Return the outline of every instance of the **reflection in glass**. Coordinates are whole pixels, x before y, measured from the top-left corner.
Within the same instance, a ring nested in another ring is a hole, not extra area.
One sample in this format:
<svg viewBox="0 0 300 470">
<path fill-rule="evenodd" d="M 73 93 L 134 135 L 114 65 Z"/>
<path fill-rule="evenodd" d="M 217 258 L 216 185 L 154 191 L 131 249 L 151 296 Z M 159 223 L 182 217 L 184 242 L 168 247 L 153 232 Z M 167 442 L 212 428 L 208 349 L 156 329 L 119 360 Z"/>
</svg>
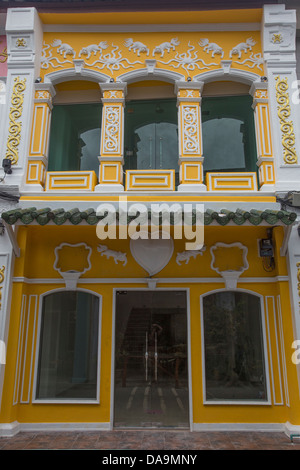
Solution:
<svg viewBox="0 0 300 470">
<path fill-rule="evenodd" d="M 201 105 L 202 125 L 203 151 L 204 161 L 203 167 L 205 172 L 210 171 L 257 171 L 256 163 L 257 159 L 256 141 L 252 103 L 252 97 L 248 95 L 242 95 L 240 96 L 214 97 L 204 97 Z"/>
<path fill-rule="evenodd" d="M 78 291 L 65 291 L 49 294 L 44 298 L 42 315 L 39 360 L 37 390 L 37 399 L 97 399 L 97 375 L 98 353 L 99 307 L 99 299 L 94 295 Z"/>
<path fill-rule="evenodd" d="M 189 423 L 187 336 L 186 292 L 172 292 L 156 291 L 119 291 L 116 297 L 115 364 L 114 426 L 143 427 L 158 427 L 175 426 L 187 427 Z"/>
<path fill-rule="evenodd" d="M 204 122 L 202 127 L 203 133 L 205 160 L 204 166 L 206 171 L 215 171 L 227 169 L 239 169 L 242 171 L 246 171 L 246 167 L 243 134 L 243 128 L 244 122 L 238 119 L 226 118 L 220 118 L 218 119 L 214 119 Z"/>
<path fill-rule="evenodd" d="M 152 100 L 150 101 L 132 101 L 128 103 L 125 109 L 126 114 L 125 125 L 125 170 L 132 169 L 175 169 L 176 179 L 176 184 L 178 184 L 179 173 L 178 156 L 178 129 L 176 100 Z"/>
<path fill-rule="evenodd" d="M 205 347 L 205 367 L 206 401 L 231 400 L 266 401 L 267 398 L 263 343 L 262 324 L 260 301 L 258 297 L 246 293 L 226 291 L 208 295 L 203 298 L 204 341 Z"/>
<path fill-rule="evenodd" d="M 97 103 L 95 104 L 61 105 L 54 106 L 52 113 L 52 118 L 49 149 L 49 160 L 48 171 L 65 171 L 94 170 L 98 176 L 99 168 L 100 140 L 101 132 L 101 114 L 102 106 Z"/>
</svg>

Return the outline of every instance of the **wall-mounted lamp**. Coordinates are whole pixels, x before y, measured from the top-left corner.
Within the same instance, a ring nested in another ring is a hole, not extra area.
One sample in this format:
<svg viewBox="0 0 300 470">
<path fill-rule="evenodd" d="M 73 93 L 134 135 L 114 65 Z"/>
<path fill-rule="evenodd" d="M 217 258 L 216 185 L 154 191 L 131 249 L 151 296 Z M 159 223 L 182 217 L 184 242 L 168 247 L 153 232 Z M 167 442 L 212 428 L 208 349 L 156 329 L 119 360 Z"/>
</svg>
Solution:
<svg viewBox="0 0 300 470">
<path fill-rule="evenodd" d="M 40 78 L 39 76 L 37 79 L 36 77 L 35 83 L 40 83 L 42 80 L 41 76 Z"/>
<path fill-rule="evenodd" d="M 189 82 L 192 81 L 191 77 L 187 77 L 187 81 Z"/>
<path fill-rule="evenodd" d="M 4 170 L 4 173 L 7 174 L 12 174 L 12 170 L 11 167 L 12 163 L 10 159 L 6 158 L 4 160 L 3 158 L 2 166 Z"/>
<path fill-rule="evenodd" d="M 115 81 L 114 78 L 110 78 L 109 82 L 112 83 Z"/>
<path fill-rule="evenodd" d="M 10 159 L 6 158 L 4 159 L 3 160 L 2 165 L 4 172 L 4 177 L 0 178 L 0 182 L 3 182 L 7 174 L 11 174 L 12 172 L 11 165 L 12 163 Z"/>
<path fill-rule="evenodd" d="M 261 76 L 261 82 L 267 82 L 268 81 L 267 77 L 263 76 L 262 78 Z"/>
</svg>

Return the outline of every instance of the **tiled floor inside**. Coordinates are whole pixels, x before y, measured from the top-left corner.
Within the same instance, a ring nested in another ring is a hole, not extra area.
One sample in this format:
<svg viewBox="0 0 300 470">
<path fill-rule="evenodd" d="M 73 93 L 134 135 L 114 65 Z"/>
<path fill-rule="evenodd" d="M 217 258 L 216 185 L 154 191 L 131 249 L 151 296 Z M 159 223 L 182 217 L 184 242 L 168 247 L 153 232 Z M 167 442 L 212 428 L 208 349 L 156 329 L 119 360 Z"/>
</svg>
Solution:
<svg viewBox="0 0 300 470">
<path fill-rule="evenodd" d="M 100 450 L 205 450 L 300 450 L 300 439 L 292 440 L 283 433 L 275 432 L 200 432 L 157 430 L 113 430 L 113 431 L 57 432 L 21 432 L 13 437 L 0 437 L 0 450 L 73 450 L 83 449 Z"/>
</svg>

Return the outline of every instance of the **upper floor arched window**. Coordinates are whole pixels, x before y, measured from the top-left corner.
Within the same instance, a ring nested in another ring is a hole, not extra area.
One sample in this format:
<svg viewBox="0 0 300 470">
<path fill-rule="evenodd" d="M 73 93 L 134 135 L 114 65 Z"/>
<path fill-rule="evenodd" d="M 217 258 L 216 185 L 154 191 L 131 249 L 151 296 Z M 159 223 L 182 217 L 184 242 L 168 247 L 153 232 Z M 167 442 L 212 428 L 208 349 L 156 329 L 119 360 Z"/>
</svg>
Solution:
<svg viewBox="0 0 300 470">
<path fill-rule="evenodd" d="M 176 98 L 174 94 L 174 86 L 163 82 L 147 81 L 130 86 L 128 92 L 125 110 L 125 132 L 124 137 L 125 157 L 124 170 L 135 169 L 144 170 L 175 169 L 175 174 L 178 182 L 179 169 L 178 162 L 178 123 L 176 102 Z"/>
<path fill-rule="evenodd" d="M 96 83 L 84 81 L 75 81 L 62 83 L 56 86 L 57 92 L 54 103 L 52 114 L 49 149 L 48 168 L 49 171 L 67 171 L 94 170 L 98 176 L 99 168 L 100 140 L 101 132 L 101 122 L 102 108 L 99 85 Z"/>
<path fill-rule="evenodd" d="M 246 172 L 254 172 L 258 170 L 256 164 L 257 158 L 254 115 L 252 107 L 253 98 L 249 93 L 249 86 L 233 82 L 215 82 L 204 85 L 201 111 L 202 109 L 202 130 L 204 165 L 204 171 L 223 172 L 233 171 Z"/>
</svg>

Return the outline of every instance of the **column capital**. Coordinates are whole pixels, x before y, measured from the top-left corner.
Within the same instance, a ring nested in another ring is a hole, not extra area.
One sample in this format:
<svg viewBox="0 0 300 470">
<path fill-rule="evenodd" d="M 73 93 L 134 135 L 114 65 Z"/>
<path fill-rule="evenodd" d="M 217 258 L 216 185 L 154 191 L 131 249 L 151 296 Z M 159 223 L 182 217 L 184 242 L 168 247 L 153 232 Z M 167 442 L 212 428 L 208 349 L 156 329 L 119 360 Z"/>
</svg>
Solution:
<svg viewBox="0 0 300 470">
<path fill-rule="evenodd" d="M 263 103 L 268 102 L 268 82 L 266 81 L 260 81 L 258 82 L 253 82 L 249 91 L 250 95 L 252 95 L 253 99 L 253 107 L 256 107 L 257 103 Z"/>
<path fill-rule="evenodd" d="M 107 91 L 122 91 L 125 97 L 127 93 L 127 83 L 123 82 L 106 82 L 104 83 L 99 83 L 100 89 L 102 93 L 106 92 Z"/>
<path fill-rule="evenodd" d="M 202 81 L 181 81 L 181 80 L 175 82 L 175 93 L 177 94 L 179 90 L 183 89 L 184 90 L 190 89 L 195 90 L 199 90 L 201 93 L 204 85 L 204 82 Z"/>
</svg>

